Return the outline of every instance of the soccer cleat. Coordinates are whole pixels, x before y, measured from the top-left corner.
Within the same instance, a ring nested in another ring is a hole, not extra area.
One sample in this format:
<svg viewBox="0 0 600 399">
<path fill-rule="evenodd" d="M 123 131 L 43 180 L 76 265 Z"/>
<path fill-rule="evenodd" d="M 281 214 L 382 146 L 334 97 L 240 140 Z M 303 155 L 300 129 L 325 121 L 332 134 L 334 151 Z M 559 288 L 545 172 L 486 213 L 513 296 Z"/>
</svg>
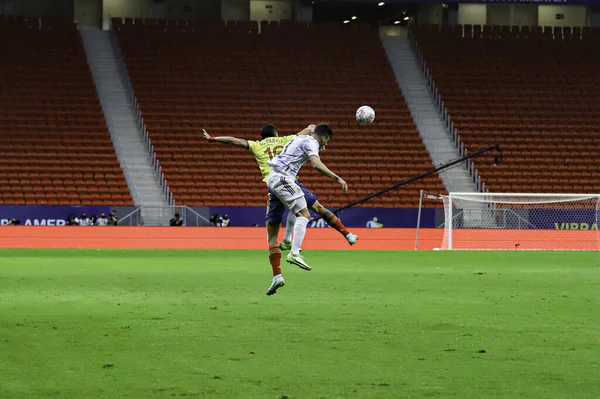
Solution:
<svg viewBox="0 0 600 399">
<path fill-rule="evenodd" d="M 285 241 L 282 241 L 280 245 L 280 249 L 283 251 L 287 251 L 291 250 L 292 244 L 291 242 L 288 242 L 284 240 Z"/>
<path fill-rule="evenodd" d="M 278 288 L 284 287 L 285 283 L 285 282 L 282 276 L 277 276 L 279 277 L 274 277 L 271 284 L 266 293 L 268 296 L 276 294 Z"/>
<path fill-rule="evenodd" d="M 305 262 L 302 255 L 301 254 L 297 254 L 295 255 L 291 253 L 289 253 L 286 258 L 287 262 L 291 264 L 293 264 L 299 267 L 304 270 L 310 271 L 311 267 Z"/>
<path fill-rule="evenodd" d="M 345 236 L 346 238 L 346 239 L 350 245 L 354 245 L 358 239 L 358 236 L 354 234 L 350 233 L 349 233 Z"/>
<path fill-rule="evenodd" d="M 291 246 L 292 246 L 291 242 L 283 241 L 282 241 L 280 245 L 280 249 L 283 251 L 287 251 L 291 250 Z M 302 252 L 302 249 L 298 250 L 301 252 Z"/>
</svg>

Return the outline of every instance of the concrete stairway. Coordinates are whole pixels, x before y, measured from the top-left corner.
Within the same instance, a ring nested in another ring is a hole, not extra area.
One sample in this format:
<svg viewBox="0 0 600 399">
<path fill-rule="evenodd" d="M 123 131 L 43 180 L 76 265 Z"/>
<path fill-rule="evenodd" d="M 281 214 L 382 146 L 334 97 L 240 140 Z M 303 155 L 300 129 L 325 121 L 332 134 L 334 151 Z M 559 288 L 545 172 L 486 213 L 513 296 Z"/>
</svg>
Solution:
<svg viewBox="0 0 600 399">
<path fill-rule="evenodd" d="M 397 79 L 400 88 L 410 109 L 411 113 L 425 145 L 433 161 L 434 165 L 438 166 L 461 157 L 450 135 L 428 87 L 427 81 L 419 66 L 418 60 L 412 49 L 408 38 L 401 36 L 387 36 L 382 33 L 380 37 Z M 463 164 L 459 165 L 439 174 L 448 192 L 477 192 L 477 188 L 467 169 Z"/>
<path fill-rule="evenodd" d="M 141 220 L 146 225 L 161 225 L 167 223 L 171 216 L 165 220 L 165 212 L 168 204 L 166 191 L 161 186 L 161 180 L 152 164 L 152 159 L 137 121 L 137 117 L 134 105 L 129 98 L 127 86 L 121 69 L 111 32 L 95 28 L 79 28 L 84 47 L 105 117 L 120 164 L 124 171 L 125 176 L 135 204 L 141 208 Z"/>
</svg>

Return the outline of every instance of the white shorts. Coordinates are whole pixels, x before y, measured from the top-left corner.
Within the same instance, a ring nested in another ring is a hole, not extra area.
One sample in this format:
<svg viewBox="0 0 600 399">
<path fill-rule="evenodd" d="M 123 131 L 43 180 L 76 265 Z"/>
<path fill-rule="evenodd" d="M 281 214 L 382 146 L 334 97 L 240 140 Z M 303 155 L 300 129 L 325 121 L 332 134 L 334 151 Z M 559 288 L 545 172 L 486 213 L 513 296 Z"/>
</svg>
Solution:
<svg viewBox="0 0 600 399">
<path fill-rule="evenodd" d="M 307 208 L 307 203 L 302 190 L 296 183 L 295 179 L 277 172 L 271 171 L 267 179 L 267 186 L 270 192 L 272 192 L 294 215 L 300 211 Z"/>
</svg>

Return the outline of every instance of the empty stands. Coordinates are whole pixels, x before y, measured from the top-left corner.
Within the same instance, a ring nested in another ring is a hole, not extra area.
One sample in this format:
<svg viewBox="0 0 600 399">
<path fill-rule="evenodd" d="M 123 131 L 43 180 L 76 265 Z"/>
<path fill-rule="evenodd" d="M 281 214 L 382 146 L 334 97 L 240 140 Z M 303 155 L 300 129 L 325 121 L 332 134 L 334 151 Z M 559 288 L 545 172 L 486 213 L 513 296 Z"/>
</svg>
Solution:
<svg viewBox="0 0 600 399">
<path fill-rule="evenodd" d="M 467 148 L 472 150 L 498 142 L 504 147 L 504 163 L 496 167 L 487 161 L 475 162 L 490 192 L 561 192 L 596 193 L 600 191 L 600 177 L 596 153 L 600 145 L 600 56 L 600 31 L 586 28 L 501 27 L 458 25 L 453 27 L 414 27 L 413 33 L 450 116 Z"/>
<path fill-rule="evenodd" d="M 334 138 L 322 156 L 323 161 L 350 183 L 350 193 L 344 196 L 337 184 L 306 167 L 300 173 L 301 180 L 318 194 L 324 204 L 337 206 L 433 167 L 396 82 L 376 31 L 359 24 L 345 25 L 324 23 L 304 24 L 287 21 L 271 24 L 252 22 L 225 23 L 221 22 L 151 21 L 114 19 L 112 23 L 129 75 L 158 158 L 178 204 L 197 206 L 204 205 L 265 206 L 266 190 L 252 155 L 241 149 L 217 144 L 209 144 L 202 139 L 202 127 L 214 135 L 229 135 L 258 140 L 260 126 L 266 123 L 276 123 L 281 134 L 293 134 L 313 122 L 329 122 L 334 130 Z M 408 207 L 417 205 L 419 188 L 444 192 L 442 181 L 436 176 L 373 200 L 364 205 L 370 207 Z M 359 127 L 354 119 L 355 109 L 364 104 L 372 105 L 377 113 L 377 121 L 370 127 Z"/>
<path fill-rule="evenodd" d="M 29 19 L 0 16 L 0 204 L 33 205 L 132 205 L 132 199 L 115 153 L 96 93 L 76 26 L 71 22 L 41 19 Z"/>
</svg>

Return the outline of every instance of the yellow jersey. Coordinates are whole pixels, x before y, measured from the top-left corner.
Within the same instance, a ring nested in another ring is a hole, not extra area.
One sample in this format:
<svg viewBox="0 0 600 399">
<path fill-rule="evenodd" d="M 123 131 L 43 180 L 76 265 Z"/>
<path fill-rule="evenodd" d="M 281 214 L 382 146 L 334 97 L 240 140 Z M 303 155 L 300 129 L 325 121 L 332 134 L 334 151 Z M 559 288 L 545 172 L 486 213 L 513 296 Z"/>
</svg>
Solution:
<svg viewBox="0 0 600 399">
<path fill-rule="evenodd" d="M 283 147 L 289 142 L 294 139 L 297 135 L 288 135 L 290 136 L 276 137 L 271 137 L 258 141 L 252 141 L 248 140 L 248 150 L 254 155 L 263 176 L 263 181 L 266 181 L 268 176 L 272 169 L 267 163 L 282 151 Z"/>
</svg>

